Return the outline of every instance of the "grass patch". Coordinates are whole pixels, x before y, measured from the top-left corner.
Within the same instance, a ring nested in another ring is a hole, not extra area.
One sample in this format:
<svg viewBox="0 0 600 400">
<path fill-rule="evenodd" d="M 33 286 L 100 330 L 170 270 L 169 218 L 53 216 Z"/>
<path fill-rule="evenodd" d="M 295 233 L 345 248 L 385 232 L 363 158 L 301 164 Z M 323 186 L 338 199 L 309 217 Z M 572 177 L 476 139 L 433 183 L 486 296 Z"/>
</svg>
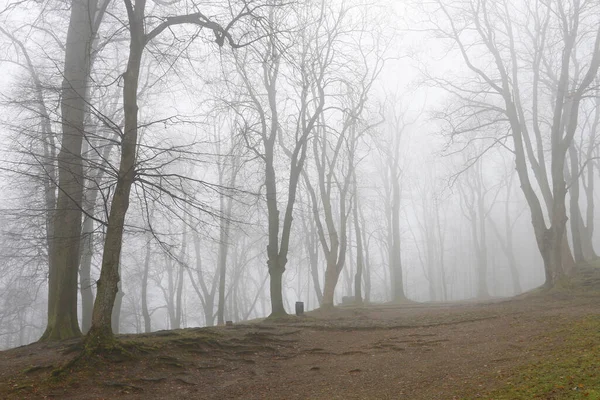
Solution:
<svg viewBox="0 0 600 400">
<path fill-rule="evenodd" d="M 557 344 L 552 346 L 541 360 L 518 369 L 514 375 L 509 377 L 505 386 L 492 392 L 487 398 L 498 400 L 529 399 L 579 399 L 600 400 L 600 316 L 592 316 L 557 331 L 551 337 Z"/>
</svg>

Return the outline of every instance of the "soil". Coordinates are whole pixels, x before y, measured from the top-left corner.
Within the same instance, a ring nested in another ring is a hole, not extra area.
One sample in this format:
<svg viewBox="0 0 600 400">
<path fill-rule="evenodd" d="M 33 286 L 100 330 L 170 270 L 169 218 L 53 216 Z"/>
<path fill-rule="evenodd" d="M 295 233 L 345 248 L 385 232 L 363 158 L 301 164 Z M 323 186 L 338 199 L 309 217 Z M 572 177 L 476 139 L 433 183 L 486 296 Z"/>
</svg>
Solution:
<svg viewBox="0 0 600 400">
<path fill-rule="evenodd" d="M 291 317 L 278 321 L 257 321 L 225 327 L 164 331 L 140 335 L 123 335 L 118 338 L 131 355 L 99 357 L 83 367 L 59 369 L 78 354 L 79 340 L 56 343 L 38 343 L 0 353 L 0 398 L 15 399 L 294 399 L 428 399 L 486 398 L 492 389 L 504 386 L 515 369 L 545 357 L 561 343 L 560 328 L 599 312 L 600 296 L 596 294 L 557 293 L 529 295 L 509 300 L 492 300 L 482 303 L 375 305 L 312 312 L 303 317 Z"/>
</svg>

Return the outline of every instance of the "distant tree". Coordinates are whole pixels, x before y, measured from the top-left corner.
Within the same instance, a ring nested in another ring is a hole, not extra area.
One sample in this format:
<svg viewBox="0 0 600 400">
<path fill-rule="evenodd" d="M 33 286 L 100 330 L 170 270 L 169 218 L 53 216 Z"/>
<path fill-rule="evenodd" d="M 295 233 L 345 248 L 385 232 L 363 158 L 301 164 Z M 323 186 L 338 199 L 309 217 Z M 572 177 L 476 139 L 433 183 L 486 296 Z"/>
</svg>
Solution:
<svg viewBox="0 0 600 400">
<path fill-rule="evenodd" d="M 523 292 L 520 276 L 520 269 L 514 249 L 514 231 L 515 225 L 518 220 L 518 216 L 515 217 L 510 208 L 513 189 L 513 183 L 516 171 L 512 170 L 504 179 L 502 183 L 505 191 L 503 215 L 504 213 L 504 232 L 501 231 L 491 214 L 488 214 L 488 221 L 508 262 L 509 270 L 510 270 L 514 294 L 519 294 Z"/>
<path fill-rule="evenodd" d="M 249 130 L 244 130 L 247 144 L 263 164 L 265 169 L 264 176 L 268 225 L 267 263 L 270 277 L 271 315 L 276 316 L 286 315 L 283 293 L 283 275 L 287 264 L 294 209 L 300 176 L 306 159 L 309 138 L 319 120 L 325 104 L 324 79 L 324 70 L 311 71 L 307 70 L 309 64 L 314 63 L 318 66 L 327 61 L 305 48 L 298 55 L 289 53 L 291 45 L 283 42 L 284 37 L 277 37 L 276 31 L 284 31 L 280 19 L 287 10 L 272 10 L 269 16 L 269 26 L 270 32 L 266 40 L 248 48 L 245 54 L 239 54 L 236 60 L 237 71 L 242 83 L 247 106 L 240 110 L 240 118 L 248 120 Z M 284 127 L 280 118 L 282 113 L 278 90 L 281 86 L 281 72 L 289 70 L 297 76 L 292 79 L 297 91 L 293 98 L 297 105 L 299 113 L 290 117 L 295 122 Z M 291 143 L 285 144 L 288 153 L 289 163 L 286 179 L 287 189 L 284 202 L 285 210 L 283 218 L 280 214 L 278 197 L 283 195 L 278 189 L 277 165 L 278 161 L 277 151 L 280 144 L 290 139 Z M 314 22 L 307 16 L 303 18 L 299 9 L 295 11 L 300 23 L 307 23 L 306 28 L 299 32 L 299 39 L 305 41 L 312 31 Z M 300 57 L 297 61 L 285 65 L 283 61 L 291 61 L 293 57 Z M 261 73 L 257 75 L 250 70 L 255 67 Z"/>
<path fill-rule="evenodd" d="M 594 151 L 598 146 L 597 137 L 597 131 L 600 124 L 600 101 L 597 96 L 595 101 L 583 110 L 584 114 L 581 125 L 578 144 L 575 139 L 569 147 L 568 153 L 570 162 L 565 169 L 565 178 L 568 183 L 570 198 L 570 217 L 569 221 L 575 260 L 578 262 L 595 260 L 598 256 L 595 251 L 593 243 L 594 217 L 594 171 L 593 167 Z M 583 187 L 586 203 L 585 220 L 580 205 L 580 187 Z"/>
<path fill-rule="evenodd" d="M 475 252 L 477 285 L 477 298 L 484 299 L 490 297 L 488 286 L 489 267 L 487 221 L 491 209 L 490 202 L 493 207 L 496 199 L 486 200 L 486 196 L 493 193 L 486 185 L 483 174 L 482 160 L 478 160 L 462 176 L 457 185 L 460 194 L 461 202 L 460 204 L 463 214 L 469 222 L 472 244 Z"/>
</svg>

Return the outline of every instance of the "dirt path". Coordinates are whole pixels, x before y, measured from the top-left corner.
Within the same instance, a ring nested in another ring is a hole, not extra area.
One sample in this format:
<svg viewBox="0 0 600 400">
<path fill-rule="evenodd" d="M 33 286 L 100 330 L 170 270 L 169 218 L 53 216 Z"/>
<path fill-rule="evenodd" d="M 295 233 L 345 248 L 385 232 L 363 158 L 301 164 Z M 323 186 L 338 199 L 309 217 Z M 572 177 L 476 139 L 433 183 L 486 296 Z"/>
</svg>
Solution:
<svg viewBox="0 0 600 400">
<path fill-rule="evenodd" d="M 73 356 L 63 352 L 76 342 L 48 345 L 37 344 L 0 353 L 0 398 L 123 399 L 429 399 L 480 398 L 491 389 L 504 385 L 514 369 L 524 364 L 533 362 L 554 346 L 560 345 L 560 335 L 554 334 L 558 329 L 586 316 L 598 313 L 599 298 L 591 296 L 580 297 L 560 296 L 556 297 L 537 297 L 485 304 L 424 305 L 344 309 L 329 313 L 314 313 L 304 319 L 293 319 L 286 323 L 255 323 L 231 327 L 161 332 L 152 335 L 126 336 L 122 339 L 137 349 L 137 359 L 106 363 L 75 373 L 69 373 L 56 383 L 47 380 L 53 370 Z"/>
</svg>

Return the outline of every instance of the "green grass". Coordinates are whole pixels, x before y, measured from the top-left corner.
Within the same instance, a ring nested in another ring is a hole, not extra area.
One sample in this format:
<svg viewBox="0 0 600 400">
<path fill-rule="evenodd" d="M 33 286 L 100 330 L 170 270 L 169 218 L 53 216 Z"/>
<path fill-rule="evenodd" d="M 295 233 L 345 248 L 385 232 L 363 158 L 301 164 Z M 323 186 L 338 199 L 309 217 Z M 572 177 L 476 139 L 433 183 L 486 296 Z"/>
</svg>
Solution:
<svg viewBox="0 0 600 400">
<path fill-rule="evenodd" d="M 508 378 L 505 386 L 489 394 L 488 398 L 497 400 L 532 399 L 579 399 L 600 400 L 600 316 L 592 316 L 550 334 L 550 339 L 559 345 L 549 343 L 550 348 L 545 350 L 547 352 L 541 360 L 521 368 Z"/>
</svg>

